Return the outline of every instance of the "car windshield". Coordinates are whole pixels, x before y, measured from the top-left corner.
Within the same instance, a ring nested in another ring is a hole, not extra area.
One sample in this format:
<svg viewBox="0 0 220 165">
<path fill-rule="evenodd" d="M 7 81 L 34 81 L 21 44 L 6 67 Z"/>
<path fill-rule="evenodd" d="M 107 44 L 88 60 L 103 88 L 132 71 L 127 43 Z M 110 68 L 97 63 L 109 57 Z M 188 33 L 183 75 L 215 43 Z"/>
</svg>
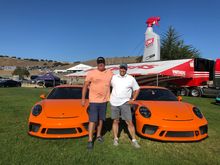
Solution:
<svg viewBox="0 0 220 165">
<path fill-rule="evenodd" d="M 60 88 L 55 88 L 51 91 L 47 97 L 47 99 L 81 99 L 82 95 L 82 88 L 80 87 L 58 87 Z M 88 91 L 86 97 L 87 99 L 88 97 Z"/>
<path fill-rule="evenodd" d="M 177 97 L 170 91 L 166 89 L 149 88 L 147 89 L 141 89 L 139 94 L 136 100 L 140 100 L 155 101 L 177 101 Z"/>
</svg>

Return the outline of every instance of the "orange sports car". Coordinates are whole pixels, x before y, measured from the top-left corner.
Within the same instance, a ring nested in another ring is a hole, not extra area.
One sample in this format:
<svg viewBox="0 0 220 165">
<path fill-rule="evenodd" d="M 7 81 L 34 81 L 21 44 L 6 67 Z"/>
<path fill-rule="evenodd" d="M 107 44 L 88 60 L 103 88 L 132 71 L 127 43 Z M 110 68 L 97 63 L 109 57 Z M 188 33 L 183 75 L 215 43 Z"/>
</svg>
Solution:
<svg viewBox="0 0 220 165">
<path fill-rule="evenodd" d="M 84 136 L 88 134 L 87 127 L 88 129 L 88 116 L 87 111 L 88 105 L 88 101 L 85 102 L 87 103 L 83 108 L 81 105 L 81 100 L 82 86 L 62 85 L 64 86 L 57 86 L 49 93 L 47 97 L 45 95 L 41 95 L 42 101 L 38 102 L 33 106 L 30 114 L 29 119 L 28 126 L 29 124 L 29 129 L 28 133 L 31 135 L 40 137 L 45 138 L 60 138 L 79 137 Z"/>
<path fill-rule="evenodd" d="M 172 92 L 165 88 L 149 86 L 145 86 L 141 88 L 138 98 L 132 105 L 132 108 L 134 111 L 136 127 L 136 130 L 138 134 L 145 137 L 163 141 L 197 141 L 206 138 L 208 135 L 208 123 L 204 116 L 199 109 L 199 108 L 189 103 L 181 102 L 181 97 L 176 97 Z"/>
</svg>

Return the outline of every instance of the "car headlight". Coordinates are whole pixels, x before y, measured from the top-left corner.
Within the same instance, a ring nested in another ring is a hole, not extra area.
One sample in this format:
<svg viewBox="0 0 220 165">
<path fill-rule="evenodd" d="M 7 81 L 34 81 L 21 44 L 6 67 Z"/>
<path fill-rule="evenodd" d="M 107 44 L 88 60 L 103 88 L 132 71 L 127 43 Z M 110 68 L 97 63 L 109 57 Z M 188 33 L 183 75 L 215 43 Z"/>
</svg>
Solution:
<svg viewBox="0 0 220 165">
<path fill-rule="evenodd" d="M 203 118 L 203 115 L 199 109 L 200 108 L 194 107 L 193 106 L 193 111 L 196 116 L 201 119 Z"/>
<path fill-rule="evenodd" d="M 142 116 L 146 118 L 150 118 L 151 117 L 151 113 L 149 109 L 147 107 L 143 107 L 143 106 L 139 108 L 139 111 Z"/>
<path fill-rule="evenodd" d="M 35 116 L 37 116 L 41 113 L 42 109 L 42 106 L 38 104 L 39 105 L 35 105 L 32 110 L 32 114 Z"/>
</svg>

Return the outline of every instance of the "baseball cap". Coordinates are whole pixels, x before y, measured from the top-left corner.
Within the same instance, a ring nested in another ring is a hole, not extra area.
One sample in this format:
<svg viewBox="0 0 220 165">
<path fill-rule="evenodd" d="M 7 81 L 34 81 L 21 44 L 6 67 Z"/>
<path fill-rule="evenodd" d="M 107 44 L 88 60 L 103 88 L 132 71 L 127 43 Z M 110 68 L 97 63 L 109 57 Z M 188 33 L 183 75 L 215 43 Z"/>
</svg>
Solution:
<svg viewBox="0 0 220 165">
<path fill-rule="evenodd" d="M 121 63 L 123 64 L 120 64 L 119 68 L 123 68 L 127 70 L 128 67 L 126 63 Z"/>
<path fill-rule="evenodd" d="M 104 64 L 105 64 L 105 60 L 104 57 L 98 57 L 97 60 L 97 64 L 103 63 Z"/>
</svg>

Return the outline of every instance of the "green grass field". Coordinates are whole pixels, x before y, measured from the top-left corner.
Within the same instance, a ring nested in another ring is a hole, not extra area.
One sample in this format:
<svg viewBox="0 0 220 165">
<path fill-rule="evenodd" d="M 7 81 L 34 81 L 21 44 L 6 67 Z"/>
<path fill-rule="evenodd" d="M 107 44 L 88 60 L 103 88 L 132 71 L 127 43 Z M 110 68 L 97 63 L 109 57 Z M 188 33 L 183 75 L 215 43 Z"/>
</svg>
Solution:
<svg viewBox="0 0 220 165">
<path fill-rule="evenodd" d="M 214 99 L 210 98 L 200 98 L 184 97 L 184 101 L 192 103 L 199 107 L 209 122 L 209 137 L 201 142 L 183 143 L 159 142 L 137 137 L 142 148 L 136 149 L 132 147 L 126 133 L 122 132 L 120 139 L 120 144 L 117 148 L 112 145 L 112 132 L 108 131 L 104 137 L 106 141 L 102 144 L 95 143 L 94 151 L 87 151 L 86 147 L 87 141 L 87 137 L 72 139 L 49 140 L 32 137 L 27 134 L 28 126 L 27 124 L 28 118 L 31 108 L 36 101 L 40 100 L 39 95 L 43 93 L 47 93 L 50 89 L 9 88 L 0 88 L 0 164 L 81 164 L 146 164 L 206 164 L 220 164 L 220 106 L 213 104 Z"/>
</svg>

